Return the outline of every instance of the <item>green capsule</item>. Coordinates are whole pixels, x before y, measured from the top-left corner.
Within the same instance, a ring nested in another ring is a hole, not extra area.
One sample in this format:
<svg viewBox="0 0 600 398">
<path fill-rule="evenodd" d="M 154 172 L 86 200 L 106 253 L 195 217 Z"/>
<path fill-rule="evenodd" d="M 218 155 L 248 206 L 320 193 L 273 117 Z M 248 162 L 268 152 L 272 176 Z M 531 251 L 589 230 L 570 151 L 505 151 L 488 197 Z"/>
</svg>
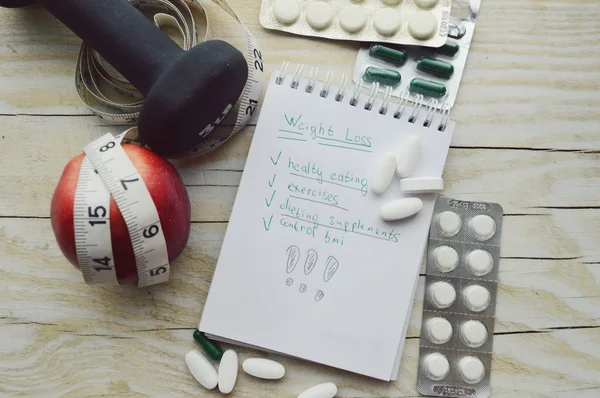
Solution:
<svg viewBox="0 0 600 398">
<path fill-rule="evenodd" d="M 380 59 L 397 67 L 399 67 L 405 64 L 407 60 L 407 56 L 405 52 L 400 50 L 393 49 L 382 45 L 376 44 L 370 45 L 369 54 L 372 58 Z"/>
<path fill-rule="evenodd" d="M 216 360 L 220 360 L 223 355 L 223 350 L 214 342 L 210 340 L 206 337 L 204 333 L 196 329 L 193 333 L 194 340 L 200 344 L 206 353 L 211 359 Z"/>
<path fill-rule="evenodd" d="M 371 82 L 378 82 L 385 85 L 394 86 L 401 82 L 401 75 L 396 71 L 389 69 L 381 68 L 372 66 L 368 66 L 362 78 L 366 81 Z"/>
<path fill-rule="evenodd" d="M 433 58 L 424 57 L 420 57 L 417 61 L 417 70 L 427 74 L 447 79 L 453 75 L 454 71 L 454 67 L 450 63 Z"/>
<path fill-rule="evenodd" d="M 423 94 L 424 96 L 436 98 L 440 98 L 446 95 L 447 89 L 443 84 L 419 78 L 414 78 L 411 82 L 409 88 L 410 92 L 419 94 Z"/>
<path fill-rule="evenodd" d="M 449 57 L 454 57 L 458 52 L 460 48 L 459 44 L 456 42 L 449 40 L 444 44 L 444 45 L 434 50 L 438 53 Z"/>
</svg>

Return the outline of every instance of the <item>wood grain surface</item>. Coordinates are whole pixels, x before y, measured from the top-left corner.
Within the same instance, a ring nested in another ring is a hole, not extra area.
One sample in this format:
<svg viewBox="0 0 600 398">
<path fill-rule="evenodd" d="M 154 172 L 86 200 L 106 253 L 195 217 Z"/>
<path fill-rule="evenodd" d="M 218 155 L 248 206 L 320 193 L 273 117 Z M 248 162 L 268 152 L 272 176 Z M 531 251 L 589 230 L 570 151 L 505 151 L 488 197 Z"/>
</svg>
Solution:
<svg viewBox="0 0 600 398">
<path fill-rule="evenodd" d="M 600 1 L 484 0 L 461 89 L 452 113 L 457 126 L 445 171 L 445 196 L 502 203 L 505 213 L 492 376 L 492 397 L 600 397 L 600 23 Z M 196 346 L 191 335 L 200 317 L 255 127 L 251 126 L 215 152 L 197 159 L 175 162 L 184 179 L 192 201 L 192 232 L 188 247 L 173 265 L 170 283 L 150 288 L 86 286 L 78 272 L 65 261 L 55 242 L 49 220 L 50 198 L 64 166 L 85 144 L 104 133 L 122 130 L 102 123 L 80 101 L 74 89 L 73 72 L 80 41 L 39 5 L 23 9 L 0 9 L 0 257 L 0 396 L 57 397 L 220 396 L 217 391 L 207 392 L 189 374 L 183 361 L 185 353 Z M 266 355 L 286 364 L 286 379 L 267 383 L 241 373 L 233 397 L 292 397 L 313 384 L 331 380 L 339 386 L 339 397 L 417 397 L 416 378 L 424 276 L 420 278 L 398 381 L 386 383 L 299 360 L 240 349 L 241 358 Z M 321 79 L 329 68 L 339 74 L 351 73 L 358 47 L 356 43 L 310 39 L 264 30 L 258 22 L 260 0 L 231 0 L 232 5 L 260 41 L 268 75 L 285 60 L 319 66 Z M 217 19 L 211 27 L 219 38 L 240 42 L 229 20 L 213 6 L 208 9 Z"/>
</svg>

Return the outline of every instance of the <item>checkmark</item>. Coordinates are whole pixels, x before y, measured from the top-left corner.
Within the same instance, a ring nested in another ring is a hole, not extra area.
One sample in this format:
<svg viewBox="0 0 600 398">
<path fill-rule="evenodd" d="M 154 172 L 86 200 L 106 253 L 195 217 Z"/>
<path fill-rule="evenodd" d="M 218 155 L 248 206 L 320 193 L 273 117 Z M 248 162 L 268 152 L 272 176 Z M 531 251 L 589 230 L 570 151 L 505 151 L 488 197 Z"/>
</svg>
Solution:
<svg viewBox="0 0 600 398">
<path fill-rule="evenodd" d="M 271 157 L 270 155 L 271 162 L 274 164 L 272 165 L 277 165 L 281 156 L 282 152 L 283 151 L 280 151 L 276 159 L 273 159 L 272 155 Z"/>
<path fill-rule="evenodd" d="M 273 217 L 274 216 L 271 216 L 268 222 L 268 225 L 264 217 L 263 218 L 263 224 L 266 231 L 269 231 Z"/>
<path fill-rule="evenodd" d="M 272 188 L 275 181 L 276 175 L 275 173 L 273 177 L 269 182 L 268 180 L 269 187 L 271 187 Z"/>
<path fill-rule="evenodd" d="M 271 205 L 276 192 L 276 190 L 274 190 L 272 195 L 270 199 L 271 200 L 267 200 L 265 197 L 265 202 L 268 208 L 269 206 L 270 208 L 270 204 Z"/>
</svg>

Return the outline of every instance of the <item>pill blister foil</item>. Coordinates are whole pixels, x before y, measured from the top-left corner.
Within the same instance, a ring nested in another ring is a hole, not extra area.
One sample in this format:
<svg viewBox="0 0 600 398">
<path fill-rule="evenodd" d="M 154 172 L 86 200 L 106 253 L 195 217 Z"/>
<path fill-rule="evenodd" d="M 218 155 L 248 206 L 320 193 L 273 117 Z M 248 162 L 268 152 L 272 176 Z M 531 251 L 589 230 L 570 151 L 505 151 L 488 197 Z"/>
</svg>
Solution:
<svg viewBox="0 0 600 398">
<path fill-rule="evenodd" d="M 334 18 L 330 27 L 322 30 L 315 30 L 305 21 L 306 9 L 313 0 L 297 0 L 302 13 L 294 24 L 284 25 L 277 21 L 273 13 L 273 5 L 276 0 L 262 0 L 260 15 L 260 22 L 263 27 L 287 32 L 300 35 L 340 40 L 345 40 L 365 42 L 370 42 L 374 41 L 388 43 L 416 45 L 430 47 L 440 47 L 445 43 L 449 28 L 450 13 L 452 6 L 452 0 L 440 0 L 436 6 L 430 9 L 422 10 L 414 4 L 412 0 L 403 0 L 397 5 L 388 5 L 380 0 L 365 0 L 359 3 L 348 0 L 323 0 L 331 5 L 334 11 Z M 418 11 L 429 11 L 435 16 L 438 22 L 438 29 L 430 39 L 424 40 L 417 40 L 408 33 L 408 24 L 412 15 Z M 397 10 L 402 17 L 402 23 L 397 33 L 391 36 L 384 36 L 376 32 L 373 26 L 373 15 L 382 8 L 391 8 Z M 343 9 L 351 5 L 360 5 L 367 11 L 367 22 L 365 28 L 356 33 L 349 33 L 343 30 L 339 24 L 339 16 Z"/>
<path fill-rule="evenodd" d="M 473 202 L 441 197 L 436 202 L 431 225 L 427 253 L 425 291 L 422 318 L 417 386 L 419 392 L 425 396 L 487 398 L 490 394 L 490 381 L 494 333 L 495 312 L 497 300 L 498 276 L 502 228 L 503 208 L 497 203 Z M 428 296 L 430 285 L 440 281 L 446 282 L 453 286 L 456 293 L 455 301 L 447 308 L 441 309 L 432 304 Z M 485 367 L 485 376 L 479 383 L 470 384 L 461 379 L 458 362 L 466 356 L 479 358 Z M 424 369 L 424 360 L 430 353 L 441 353 L 448 359 L 450 366 L 449 374 L 441 381 L 430 380 Z M 464 289 L 472 285 L 478 285 L 486 288 L 490 294 L 490 303 L 483 311 L 477 312 L 470 310 L 466 304 L 463 293 Z M 469 220 L 478 215 L 489 215 L 496 223 L 496 233 L 487 241 L 478 241 L 470 231 Z M 485 275 L 479 276 L 473 274 L 468 267 L 466 260 L 469 252 L 477 249 L 489 252 L 493 261 L 493 269 Z M 461 327 L 469 320 L 482 322 L 487 331 L 487 340 L 480 347 L 471 347 L 464 340 L 461 333 Z M 452 326 L 452 335 L 448 343 L 438 344 L 430 340 L 427 329 L 428 321 L 436 317 L 446 318 Z M 441 272 L 437 267 L 434 260 L 434 249 L 441 246 L 451 246 L 458 252 L 459 262 L 456 268 L 449 272 Z M 443 236 L 438 227 L 437 216 L 444 211 L 452 211 L 460 216 L 462 223 L 460 231 L 452 237 Z"/>
</svg>

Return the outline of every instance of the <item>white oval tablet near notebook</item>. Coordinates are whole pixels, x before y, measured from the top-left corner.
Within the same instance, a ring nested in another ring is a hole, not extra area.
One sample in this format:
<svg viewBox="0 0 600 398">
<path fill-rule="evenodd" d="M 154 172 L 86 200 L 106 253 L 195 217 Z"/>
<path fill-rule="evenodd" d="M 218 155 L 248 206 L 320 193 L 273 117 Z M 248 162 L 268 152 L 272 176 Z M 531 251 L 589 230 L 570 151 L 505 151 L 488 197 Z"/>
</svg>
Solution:
<svg viewBox="0 0 600 398">
<path fill-rule="evenodd" d="M 193 377 L 204 387 L 208 389 L 212 389 L 216 387 L 218 382 L 218 375 L 212 363 L 197 350 L 192 350 L 186 354 L 185 359 L 186 364 Z"/>
<path fill-rule="evenodd" d="M 443 191 L 444 186 L 444 182 L 442 178 L 405 178 L 400 181 L 400 188 L 402 192 L 407 193 L 413 194 L 422 193 L 435 193 Z"/>
<path fill-rule="evenodd" d="M 330 26 L 333 21 L 333 9 L 331 5 L 325 2 L 321 1 L 314 1 L 307 6 L 306 13 L 306 21 L 313 29 L 318 30 L 322 30 Z"/>
<path fill-rule="evenodd" d="M 236 382 L 238 374 L 238 358 L 237 353 L 233 350 L 230 349 L 225 351 L 222 357 L 219 365 L 218 374 L 218 385 L 220 393 L 227 394 L 232 392 Z"/>
<path fill-rule="evenodd" d="M 435 16 L 431 12 L 427 11 L 420 11 L 413 14 L 408 24 L 408 30 L 410 35 L 414 38 L 418 40 L 426 40 L 430 38 L 434 35 L 437 30 L 437 20 Z"/>
<path fill-rule="evenodd" d="M 445 211 L 440 213 L 439 213 L 436 219 L 437 223 L 438 229 L 443 236 L 450 237 L 455 236 L 459 232 L 462 227 L 462 221 L 459 215 L 452 211 Z"/>
<path fill-rule="evenodd" d="M 453 248 L 449 246 L 444 245 L 436 248 L 433 251 L 434 264 L 439 271 L 445 273 L 453 271 L 457 266 L 459 262 L 459 256 L 457 251 Z"/>
<path fill-rule="evenodd" d="M 343 9 L 339 16 L 339 23 L 343 30 L 349 33 L 355 33 L 361 31 L 365 27 L 367 20 L 367 14 L 365 10 L 362 6 L 356 5 L 349 5 Z"/>
<path fill-rule="evenodd" d="M 245 373 L 258 378 L 274 380 L 275 379 L 281 379 L 285 374 L 285 369 L 283 365 L 275 361 L 267 359 L 261 358 L 249 358 L 244 361 L 242 367 Z"/>
<path fill-rule="evenodd" d="M 371 183 L 371 190 L 376 194 L 382 194 L 388 187 L 390 183 L 393 178 L 396 167 L 397 157 L 396 159 L 396 154 L 389 152 L 384 154 L 380 162 L 373 175 Z"/>
<path fill-rule="evenodd" d="M 394 221 L 399 220 L 410 217 L 414 215 L 420 211 L 423 205 L 421 199 L 417 198 L 404 198 L 390 202 L 383 206 L 380 211 L 381 218 L 385 221 Z"/>
<path fill-rule="evenodd" d="M 297 398 L 333 398 L 337 393 L 337 387 L 334 383 L 328 382 L 326 383 L 319 384 L 309 388 L 300 394 Z"/>
<path fill-rule="evenodd" d="M 380 34 L 384 36 L 391 36 L 395 34 L 399 29 L 401 25 L 402 21 L 401 15 L 395 10 L 390 8 L 384 8 L 375 13 L 373 20 L 373 26 L 376 31 Z"/>
<path fill-rule="evenodd" d="M 297 0 L 276 0 L 273 6 L 273 13 L 276 20 L 281 23 L 285 25 L 289 25 L 295 23 L 298 19 L 300 15 L 301 11 L 300 7 Z"/>
<path fill-rule="evenodd" d="M 416 135 L 411 135 L 404 139 L 398 153 L 396 173 L 399 178 L 408 178 L 412 174 L 420 159 L 421 149 L 421 138 Z"/>
</svg>

